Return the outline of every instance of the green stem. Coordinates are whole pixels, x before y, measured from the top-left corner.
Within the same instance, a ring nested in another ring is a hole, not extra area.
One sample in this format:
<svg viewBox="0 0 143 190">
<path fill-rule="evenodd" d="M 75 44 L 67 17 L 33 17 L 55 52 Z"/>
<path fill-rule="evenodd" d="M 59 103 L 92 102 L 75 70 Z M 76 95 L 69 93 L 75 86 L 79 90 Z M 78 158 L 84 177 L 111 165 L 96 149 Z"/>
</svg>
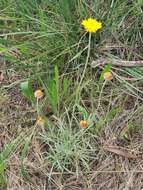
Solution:
<svg viewBox="0 0 143 190">
<path fill-rule="evenodd" d="M 102 85 L 101 90 L 99 96 L 97 108 L 97 110 L 96 108 L 97 112 L 100 107 L 100 104 L 102 96 L 103 91 L 106 84 L 106 79 Z"/>
<path fill-rule="evenodd" d="M 82 83 L 86 72 L 86 71 L 88 63 L 90 56 L 91 42 L 91 33 L 89 33 L 89 39 L 88 44 L 88 48 L 86 60 L 85 66 L 83 71 L 79 85 L 79 88 Z"/>
<path fill-rule="evenodd" d="M 87 54 L 86 60 L 84 68 L 80 81 L 78 85 L 76 99 L 76 103 L 77 103 L 79 95 L 80 95 L 80 90 L 83 80 L 85 76 L 86 71 L 88 64 L 90 56 L 91 44 L 91 33 L 89 33 L 88 49 Z"/>
<path fill-rule="evenodd" d="M 37 97 L 36 107 L 37 111 L 37 114 L 39 118 L 39 101 Z"/>
<path fill-rule="evenodd" d="M 76 92 L 75 104 L 73 108 L 71 121 L 70 125 L 71 127 L 73 119 L 74 117 L 74 113 L 76 108 L 76 104 L 77 105 L 80 93 L 80 89 L 85 75 L 89 60 L 90 56 L 91 42 L 91 33 L 89 33 L 89 35 L 88 48 L 86 60 L 83 72 L 81 78 L 81 79 L 78 85 Z"/>
</svg>

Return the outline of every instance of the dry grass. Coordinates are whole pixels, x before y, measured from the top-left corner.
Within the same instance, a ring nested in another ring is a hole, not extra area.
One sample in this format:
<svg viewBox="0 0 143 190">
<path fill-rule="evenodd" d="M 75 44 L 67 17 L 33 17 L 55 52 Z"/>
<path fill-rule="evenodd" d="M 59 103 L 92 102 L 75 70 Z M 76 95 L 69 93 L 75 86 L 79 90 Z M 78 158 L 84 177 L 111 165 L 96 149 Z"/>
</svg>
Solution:
<svg viewBox="0 0 143 190">
<path fill-rule="evenodd" d="M 0 62 L 0 94 L 0 190 L 109 190 L 143 190 L 143 92 L 142 67 L 129 69 L 124 67 L 113 65 L 112 72 L 114 77 L 113 81 L 105 83 L 99 80 L 103 67 L 91 69 L 90 63 L 97 58 L 108 57 L 120 58 L 128 61 L 143 59 L 142 48 L 143 41 L 142 36 L 142 1 L 109 1 L 111 0 L 95 1 L 77 0 L 69 1 L 61 0 L 54 4 L 52 1 L 19 0 L 15 1 L 7 0 L 1 0 L 0 5 L 2 8 L 0 15 L 1 33 Z M 23 95 L 20 89 L 20 83 L 30 78 L 33 82 L 34 90 L 39 86 L 44 89 L 45 96 L 40 102 L 44 108 L 43 115 L 47 123 L 43 126 L 36 126 L 37 110 Z M 80 25 L 81 20 L 92 15 L 101 19 L 104 24 L 103 30 L 95 35 L 92 35 L 91 42 L 91 53 L 84 77 L 82 74 L 83 69 L 87 54 L 86 54 L 88 39 Z M 52 104 L 47 97 L 46 90 L 48 91 L 48 83 L 53 76 L 55 63 L 58 65 L 56 75 L 53 81 L 57 81 L 57 89 L 50 88 L 54 100 L 56 92 L 59 105 L 52 110 Z M 89 126 L 87 129 L 81 129 L 79 125 L 80 120 L 84 118 L 88 114 Z M 67 86 L 66 94 L 62 95 L 64 79 Z M 84 80 L 79 85 L 79 81 L 81 77 Z"/>
<path fill-rule="evenodd" d="M 114 190 L 116 189 L 121 190 L 126 189 L 141 190 L 143 187 L 143 161 L 142 157 L 143 149 L 143 134 L 135 131 L 130 137 L 128 142 L 118 138 L 123 127 L 127 122 L 129 116 L 134 112 L 134 106 L 126 106 L 124 103 L 124 112 L 120 113 L 109 123 L 103 129 L 98 140 L 98 148 L 94 155 L 95 158 L 91 164 L 92 171 L 83 170 L 78 172 L 78 174 L 75 173 L 52 171 L 49 179 L 49 174 L 50 170 L 48 161 L 45 162 L 42 155 L 42 146 L 37 139 L 38 134 L 41 133 L 41 129 L 37 128 L 31 141 L 28 153 L 23 161 L 25 167 L 30 177 L 30 182 L 21 175 L 21 162 L 20 158 L 21 154 L 21 144 L 17 148 L 15 153 L 8 159 L 6 174 L 7 178 L 7 190 L 52 190 L 69 190 L 73 189 L 82 190 L 80 189 L 91 190 L 96 189 L 100 190 L 109 189 Z M 16 86 L 8 91 L 2 91 L 1 100 L 1 145 L 1 150 L 11 139 L 15 139 L 21 132 L 28 137 L 31 126 L 35 121 L 35 112 L 31 110 L 31 108 L 23 97 L 18 91 L 18 87 Z M 129 159 L 104 150 L 105 144 L 119 146 L 131 151 L 139 156 L 135 159 Z M 142 125 L 142 112 L 140 115 L 136 114 L 133 120 L 137 122 L 139 126 Z M 126 101 L 130 101 L 131 97 L 129 95 Z M 15 81 L 17 76 L 13 77 Z M 8 79 L 6 79 L 6 83 L 8 84 Z M 134 103 L 138 100 L 134 99 Z M 5 84 L 3 80 L 3 87 Z"/>
</svg>

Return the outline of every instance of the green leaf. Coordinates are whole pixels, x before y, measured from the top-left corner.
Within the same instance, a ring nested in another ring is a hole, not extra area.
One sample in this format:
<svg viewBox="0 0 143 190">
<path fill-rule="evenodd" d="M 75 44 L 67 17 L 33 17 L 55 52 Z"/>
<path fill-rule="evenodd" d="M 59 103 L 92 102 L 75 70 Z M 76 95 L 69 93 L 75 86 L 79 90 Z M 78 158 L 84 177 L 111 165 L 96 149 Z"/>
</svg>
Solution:
<svg viewBox="0 0 143 190">
<path fill-rule="evenodd" d="M 15 152 L 23 142 L 23 139 L 21 139 L 25 136 L 24 135 L 22 132 L 21 135 L 19 135 L 16 139 L 11 141 L 10 143 L 5 145 L 5 146 L 2 150 L 0 154 L 0 187 L 2 187 L 6 186 L 6 181 L 5 170 L 7 166 L 6 164 L 9 159 Z"/>
<path fill-rule="evenodd" d="M 57 92 L 58 94 L 59 86 L 59 75 L 58 66 L 56 64 L 54 69 L 55 73 L 55 79 L 54 77 L 56 84 Z"/>
<path fill-rule="evenodd" d="M 0 174 L 4 173 L 5 168 L 6 170 L 6 165 L 4 160 L 1 158 L 0 159 Z"/>
<path fill-rule="evenodd" d="M 34 102 L 35 98 L 34 97 L 34 93 L 32 87 L 31 81 L 27 80 L 28 81 L 23 82 L 20 84 L 23 95 L 31 102 Z"/>
<path fill-rule="evenodd" d="M 7 180 L 5 174 L 6 164 L 4 160 L 0 157 L 0 186 L 2 187 L 6 186 L 6 182 Z"/>
<path fill-rule="evenodd" d="M 53 111 L 55 112 L 53 113 L 57 113 L 58 98 L 57 95 L 57 88 L 56 84 L 54 80 L 52 80 L 51 82 L 50 89 L 50 93 L 51 91 L 50 95 L 51 93 L 50 99 Z"/>
<path fill-rule="evenodd" d="M 0 172 L 0 187 L 6 187 L 7 181 L 6 175 L 5 174 L 1 174 Z"/>
<path fill-rule="evenodd" d="M 20 166 L 21 170 L 21 173 L 24 178 L 25 179 L 29 181 L 32 181 L 30 176 L 27 171 L 24 165 L 23 166 L 23 161 L 26 156 L 27 152 L 28 152 L 31 140 L 31 136 L 26 142 L 22 151 L 22 153 L 20 159 L 22 163 L 21 164 L 21 168 Z"/>
<path fill-rule="evenodd" d="M 20 52 L 23 54 L 28 55 L 29 51 L 27 47 L 26 46 L 22 46 L 21 48 L 20 46 Z"/>
<path fill-rule="evenodd" d="M 129 140 L 129 136 L 128 132 L 130 131 L 123 131 L 125 132 L 121 132 L 121 134 L 119 136 L 120 139 L 125 140 Z"/>
<path fill-rule="evenodd" d="M 27 140 L 22 151 L 21 158 L 20 156 L 21 161 L 23 161 L 28 151 L 30 144 L 30 140 Z"/>
<path fill-rule="evenodd" d="M 71 16 L 71 8 L 70 10 L 71 6 L 71 1 L 63 0 L 59 0 L 59 4 L 60 6 L 61 12 L 63 15 L 66 22 L 70 22 L 72 17 Z"/>
<path fill-rule="evenodd" d="M 56 84 L 54 79 L 49 79 L 48 82 L 47 87 L 46 85 L 45 91 L 47 99 L 51 105 L 52 111 L 55 113 L 57 113 L 57 103 L 58 105 L 57 98 L 57 91 Z"/>
<path fill-rule="evenodd" d="M 25 179 L 30 182 L 32 182 L 32 180 L 26 169 L 24 165 L 22 163 L 21 168 L 21 174 L 23 177 Z"/>
<path fill-rule="evenodd" d="M 89 116 L 89 115 L 85 108 L 79 105 L 77 105 L 77 107 L 79 111 L 83 116 L 85 120 L 87 120 Z"/>
<path fill-rule="evenodd" d="M 59 74 L 58 67 L 59 66 L 55 65 L 54 70 L 55 74 L 54 79 L 52 83 L 52 90 L 51 88 L 52 96 L 52 105 L 54 106 L 54 110 L 57 112 L 59 104 Z"/>
<path fill-rule="evenodd" d="M 9 50 L 7 48 L 1 47 L 0 48 L 0 53 L 7 52 Z"/>
<path fill-rule="evenodd" d="M 62 95 L 65 96 L 63 95 L 67 94 L 69 86 L 70 86 L 70 81 L 68 79 L 64 79 L 63 82 L 63 90 Z"/>
</svg>

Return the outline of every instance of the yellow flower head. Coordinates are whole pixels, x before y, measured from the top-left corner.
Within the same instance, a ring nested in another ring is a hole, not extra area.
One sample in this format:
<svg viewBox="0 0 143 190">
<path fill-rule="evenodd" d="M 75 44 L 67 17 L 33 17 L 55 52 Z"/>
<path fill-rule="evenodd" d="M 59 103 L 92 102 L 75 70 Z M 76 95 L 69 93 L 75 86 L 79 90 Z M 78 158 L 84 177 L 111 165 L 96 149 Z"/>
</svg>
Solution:
<svg viewBox="0 0 143 190">
<path fill-rule="evenodd" d="M 39 89 L 35 91 L 34 96 L 38 99 L 42 98 L 44 95 L 43 91 L 40 89 Z"/>
<path fill-rule="evenodd" d="M 113 76 L 111 72 L 105 72 L 103 76 L 104 78 L 104 80 L 109 81 L 113 79 Z"/>
<path fill-rule="evenodd" d="M 98 30 L 102 28 L 102 23 L 97 21 L 98 20 L 91 18 L 90 18 L 83 20 L 81 23 L 81 25 L 83 25 L 86 31 L 92 33 L 94 33 Z"/>
<path fill-rule="evenodd" d="M 81 120 L 80 123 L 80 127 L 83 128 L 87 128 L 88 126 L 88 122 L 85 120 Z"/>
<path fill-rule="evenodd" d="M 36 124 L 40 126 L 43 126 L 44 124 L 44 120 L 40 115 L 37 119 Z"/>
</svg>

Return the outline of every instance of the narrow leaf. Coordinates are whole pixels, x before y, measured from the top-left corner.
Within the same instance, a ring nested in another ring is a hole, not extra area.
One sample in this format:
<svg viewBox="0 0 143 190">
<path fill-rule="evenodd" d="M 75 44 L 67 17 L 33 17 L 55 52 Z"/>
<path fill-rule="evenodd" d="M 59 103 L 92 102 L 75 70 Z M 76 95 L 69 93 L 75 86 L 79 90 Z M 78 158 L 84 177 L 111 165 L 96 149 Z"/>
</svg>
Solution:
<svg viewBox="0 0 143 190">
<path fill-rule="evenodd" d="M 34 100 L 34 93 L 32 89 L 31 81 L 27 80 L 28 81 L 23 82 L 20 84 L 23 95 L 30 101 L 33 102 Z"/>
</svg>

